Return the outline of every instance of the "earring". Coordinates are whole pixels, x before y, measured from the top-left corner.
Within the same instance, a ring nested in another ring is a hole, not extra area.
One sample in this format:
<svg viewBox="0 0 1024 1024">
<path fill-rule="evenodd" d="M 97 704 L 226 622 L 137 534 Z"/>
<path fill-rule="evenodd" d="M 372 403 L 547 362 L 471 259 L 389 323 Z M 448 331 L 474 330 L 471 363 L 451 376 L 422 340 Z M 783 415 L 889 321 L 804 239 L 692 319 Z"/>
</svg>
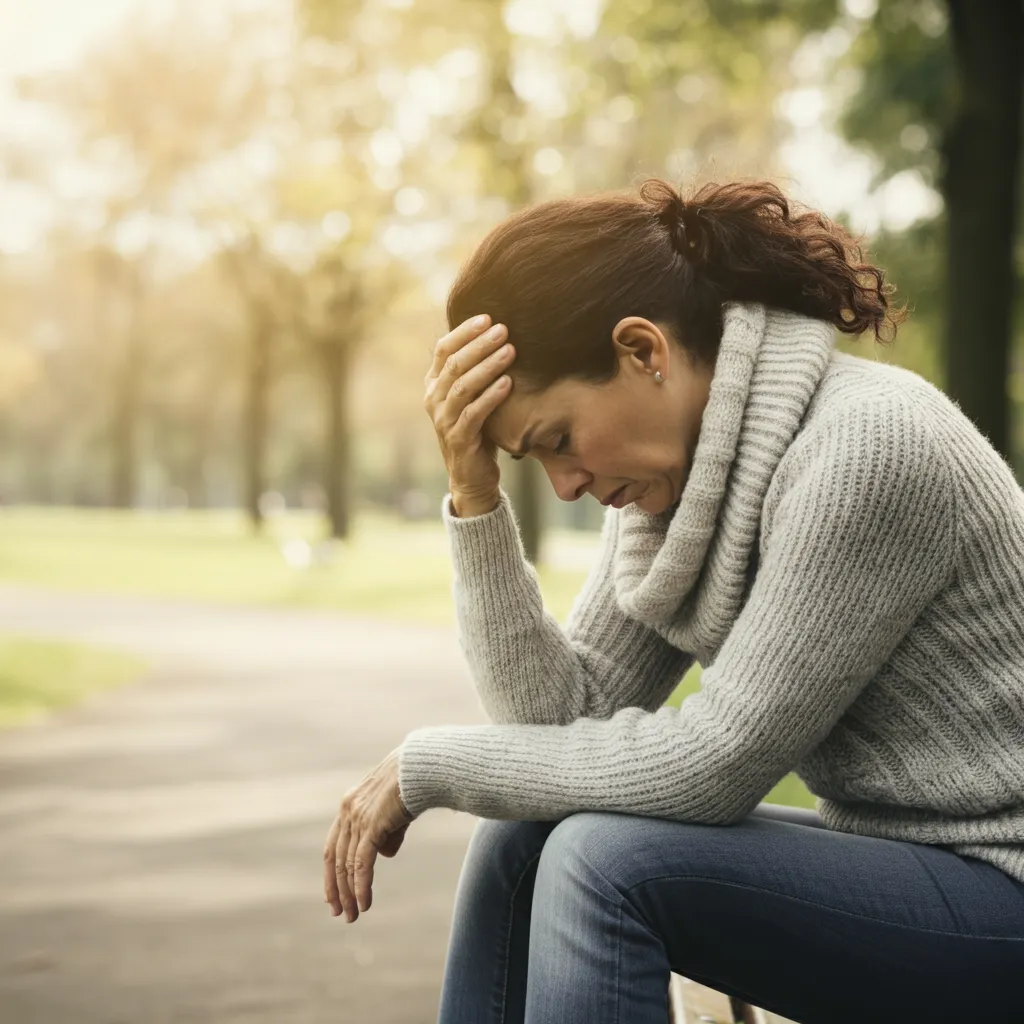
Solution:
<svg viewBox="0 0 1024 1024">
<path fill-rule="evenodd" d="M 660 371 L 661 370 L 656 370 L 654 377 L 655 382 L 660 384 L 663 383 L 664 379 Z"/>
</svg>

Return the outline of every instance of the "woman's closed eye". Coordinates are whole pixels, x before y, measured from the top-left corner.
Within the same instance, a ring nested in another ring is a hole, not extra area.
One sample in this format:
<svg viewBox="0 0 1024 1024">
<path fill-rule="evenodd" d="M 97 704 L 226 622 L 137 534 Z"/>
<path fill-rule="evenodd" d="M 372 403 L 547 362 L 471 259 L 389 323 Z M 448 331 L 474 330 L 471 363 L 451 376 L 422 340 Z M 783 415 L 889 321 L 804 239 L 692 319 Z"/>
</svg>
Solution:
<svg viewBox="0 0 1024 1024">
<path fill-rule="evenodd" d="M 568 446 L 570 436 L 569 433 L 564 433 L 561 438 L 558 445 L 554 449 L 555 454 L 559 455 L 563 454 Z"/>
</svg>

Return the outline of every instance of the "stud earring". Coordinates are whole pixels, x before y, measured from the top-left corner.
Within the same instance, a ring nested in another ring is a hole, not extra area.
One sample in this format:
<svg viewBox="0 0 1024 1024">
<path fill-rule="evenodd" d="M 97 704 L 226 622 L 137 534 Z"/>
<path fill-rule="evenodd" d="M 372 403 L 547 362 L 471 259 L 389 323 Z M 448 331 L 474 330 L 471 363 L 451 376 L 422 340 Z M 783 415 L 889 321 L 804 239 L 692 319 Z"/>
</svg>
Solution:
<svg viewBox="0 0 1024 1024">
<path fill-rule="evenodd" d="M 664 379 L 660 371 L 661 370 L 656 370 L 654 377 L 655 382 L 660 384 L 663 383 Z"/>
</svg>

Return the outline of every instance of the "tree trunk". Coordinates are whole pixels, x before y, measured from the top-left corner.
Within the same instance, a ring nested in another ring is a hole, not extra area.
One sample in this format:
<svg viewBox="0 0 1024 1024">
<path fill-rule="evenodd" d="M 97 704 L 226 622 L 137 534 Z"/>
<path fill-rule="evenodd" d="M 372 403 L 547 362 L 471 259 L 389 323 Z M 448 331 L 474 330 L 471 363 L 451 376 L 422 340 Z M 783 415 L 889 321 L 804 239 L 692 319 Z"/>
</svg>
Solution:
<svg viewBox="0 0 1024 1024">
<path fill-rule="evenodd" d="M 111 432 L 112 460 L 111 498 L 113 507 L 127 509 L 134 507 L 136 490 L 138 413 L 140 406 L 144 339 L 142 270 L 134 265 L 129 274 L 129 310 L 121 361 L 115 372 L 115 390 Z"/>
<path fill-rule="evenodd" d="M 527 559 L 534 565 L 539 564 L 542 544 L 542 506 L 541 499 L 543 483 L 543 471 L 538 463 L 533 458 L 526 458 L 513 464 L 513 476 L 510 488 L 510 496 L 519 525 L 519 530 Z"/>
<path fill-rule="evenodd" d="M 412 490 L 415 484 L 414 455 L 414 437 L 410 426 L 402 426 L 396 433 L 394 438 L 392 483 L 391 505 L 400 512 L 404 512 L 406 495 Z"/>
<path fill-rule="evenodd" d="M 193 417 L 191 435 L 188 440 L 188 447 L 182 470 L 182 485 L 186 491 L 189 508 L 207 508 L 208 500 L 205 476 L 206 463 L 210 445 L 210 436 L 212 428 L 210 408 L 208 404 L 202 412 Z"/>
<path fill-rule="evenodd" d="M 944 162 L 942 186 L 948 218 L 946 371 L 947 391 L 1007 461 L 1011 463 L 1008 388 L 1014 273 L 1012 249 L 1017 210 L 1020 170 L 1022 67 L 1020 47 L 1024 29 L 1024 14 L 1019 0 L 988 4 L 949 0 L 956 73 L 955 108 L 942 147 Z"/>
<path fill-rule="evenodd" d="M 489 97 L 466 126 L 465 137 L 478 140 L 492 157 L 493 165 L 487 185 L 490 191 L 504 196 L 514 209 L 524 206 L 533 200 L 531 165 L 534 148 L 503 138 L 501 130 L 503 122 L 507 117 L 523 117 L 526 107 L 511 83 L 512 37 L 505 24 L 500 4 L 489 8 L 492 34 L 488 48 L 491 64 L 489 78 Z M 509 481 L 506 491 L 515 510 L 525 554 L 531 563 L 537 565 L 541 553 L 543 522 L 541 495 L 540 468 L 531 457 L 512 463 L 508 470 Z"/>
<path fill-rule="evenodd" d="M 326 406 L 325 413 L 324 479 L 331 538 L 346 539 L 350 531 L 351 496 L 350 491 L 350 451 L 347 408 L 349 356 L 347 345 L 339 339 L 332 338 L 320 343 L 324 370 Z"/>
<path fill-rule="evenodd" d="M 245 387 L 243 435 L 246 511 L 254 531 L 259 533 L 264 522 L 259 500 L 265 489 L 265 458 L 267 441 L 270 368 L 270 351 L 274 326 L 267 309 L 259 308 L 252 311 Z"/>
</svg>

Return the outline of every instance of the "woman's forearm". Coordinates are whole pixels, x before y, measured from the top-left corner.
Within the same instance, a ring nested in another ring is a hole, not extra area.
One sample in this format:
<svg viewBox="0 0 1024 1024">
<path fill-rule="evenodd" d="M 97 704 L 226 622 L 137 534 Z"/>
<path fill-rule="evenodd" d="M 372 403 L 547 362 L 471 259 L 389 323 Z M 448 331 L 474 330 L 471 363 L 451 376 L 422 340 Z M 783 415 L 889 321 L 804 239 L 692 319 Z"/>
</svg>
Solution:
<svg viewBox="0 0 1024 1024">
<path fill-rule="evenodd" d="M 483 707 L 496 723 L 566 724 L 582 717 L 607 717 L 620 707 L 637 704 L 652 709 L 661 705 L 694 659 L 675 648 L 641 624 L 627 618 L 616 605 L 610 571 L 611 547 L 603 542 L 598 560 L 579 594 L 565 631 L 544 607 L 536 571 L 525 558 L 511 506 L 503 491 L 495 508 L 473 520 L 452 518 L 450 506 L 444 507 L 455 573 L 453 587 L 460 643 Z M 608 542 L 607 529 L 601 539 Z"/>
</svg>

